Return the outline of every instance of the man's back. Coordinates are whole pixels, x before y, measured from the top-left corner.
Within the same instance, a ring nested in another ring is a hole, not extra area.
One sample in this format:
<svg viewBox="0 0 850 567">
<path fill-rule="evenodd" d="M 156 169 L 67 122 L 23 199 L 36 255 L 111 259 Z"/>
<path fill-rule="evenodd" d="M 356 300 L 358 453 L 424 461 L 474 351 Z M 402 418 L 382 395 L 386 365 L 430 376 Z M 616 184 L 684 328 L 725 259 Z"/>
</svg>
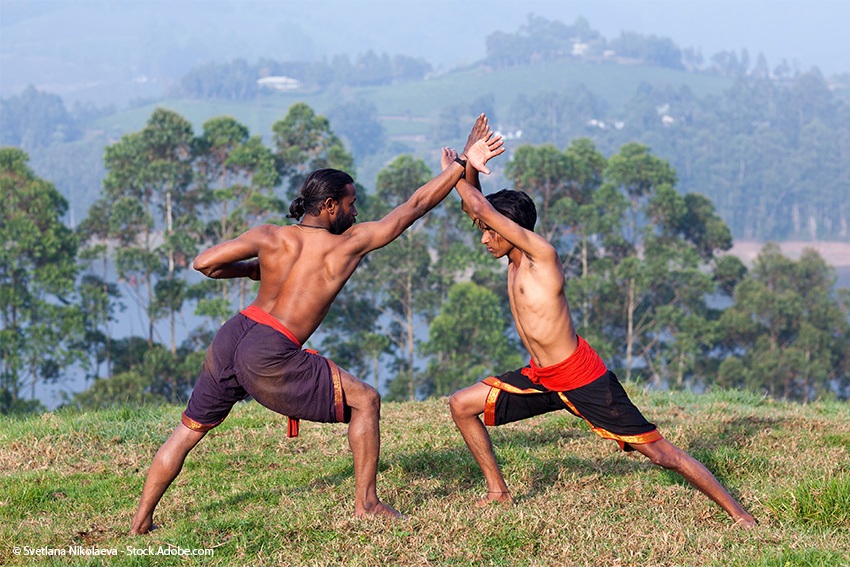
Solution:
<svg viewBox="0 0 850 567">
<path fill-rule="evenodd" d="M 350 242 L 357 231 L 353 228 L 340 235 L 334 235 L 324 229 L 298 225 L 282 227 L 268 225 L 257 229 L 259 245 L 258 255 L 261 273 L 259 293 L 253 304 L 277 318 L 303 343 L 314 332 L 326 315 L 333 301 L 356 268 L 363 256 Z"/>
</svg>

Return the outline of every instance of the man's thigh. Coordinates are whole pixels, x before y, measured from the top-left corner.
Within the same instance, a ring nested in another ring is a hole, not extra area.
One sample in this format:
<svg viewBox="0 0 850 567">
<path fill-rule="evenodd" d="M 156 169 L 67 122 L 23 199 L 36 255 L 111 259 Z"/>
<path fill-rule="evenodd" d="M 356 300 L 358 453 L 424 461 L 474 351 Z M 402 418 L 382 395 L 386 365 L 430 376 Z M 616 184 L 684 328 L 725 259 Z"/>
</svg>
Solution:
<svg viewBox="0 0 850 567">
<path fill-rule="evenodd" d="M 533 383 L 523 372 L 523 368 L 486 378 L 482 383 L 489 388 L 485 400 L 484 423 L 489 426 L 500 425 L 520 420 L 550 412 L 569 408 L 560 398 L 556 392 L 549 391 L 539 384 Z"/>
</svg>

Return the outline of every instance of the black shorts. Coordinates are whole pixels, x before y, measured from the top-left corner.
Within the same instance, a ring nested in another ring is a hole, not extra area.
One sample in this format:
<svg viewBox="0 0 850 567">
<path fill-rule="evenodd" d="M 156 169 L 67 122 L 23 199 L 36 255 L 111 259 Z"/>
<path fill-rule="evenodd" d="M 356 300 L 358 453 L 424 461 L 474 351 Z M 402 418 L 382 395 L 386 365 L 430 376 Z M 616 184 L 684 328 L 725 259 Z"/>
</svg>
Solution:
<svg viewBox="0 0 850 567">
<path fill-rule="evenodd" d="M 631 401 L 614 373 L 609 371 L 585 386 L 564 392 L 551 391 L 533 382 L 518 369 L 498 376 L 485 379 L 485 383 L 492 387 L 487 398 L 484 415 L 486 425 L 501 425 L 558 410 L 566 410 L 587 421 L 594 432 L 604 438 L 615 440 L 626 451 L 633 450 L 631 444 L 651 443 L 662 438 L 656 426 L 648 421 Z"/>
</svg>

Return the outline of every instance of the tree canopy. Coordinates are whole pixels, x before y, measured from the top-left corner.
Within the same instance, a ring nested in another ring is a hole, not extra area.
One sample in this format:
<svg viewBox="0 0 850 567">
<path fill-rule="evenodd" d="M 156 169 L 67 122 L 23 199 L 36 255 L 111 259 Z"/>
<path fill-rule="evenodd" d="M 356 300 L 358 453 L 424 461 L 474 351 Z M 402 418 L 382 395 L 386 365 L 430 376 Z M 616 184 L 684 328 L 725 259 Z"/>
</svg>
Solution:
<svg viewBox="0 0 850 567">
<path fill-rule="evenodd" d="M 62 222 L 68 205 L 51 184 L 32 173 L 25 151 L 0 149 L 2 191 L 0 237 L 0 298 L 2 302 L 0 409 L 5 412 L 35 409 L 33 392 L 37 382 L 61 379 L 74 366 L 83 370 L 92 387 L 68 402 L 79 407 L 185 400 L 213 329 L 252 297 L 252 282 L 200 280 L 186 269 L 197 250 L 235 236 L 259 222 L 284 223 L 285 204 L 308 171 L 323 166 L 350 170 L 355 162 L 327 117 L 300 102 L 275 124 L 272 147 L 230 116 L 209 119 L 197 134 L 184 116 L 157 108 L 141 130 L 127 134 L 106 148 L 104 191 L 76 232 Z M 503 165 L 505 179 L 534 199 L 540 216 L 537 231 L 556 245 L 564 265 L 567 295 L 578 331 L 625 380 L 675 388 L 741 387 L 779 397 L 802 400 L 848 394 L 850 295 L 835 288 L 835 273 L 811 250 L 796 262 L 781 255 L 775 245 L 768 245 L 750 270 L 728 254 L 733 234 L 708 196 L 683 189 L 680 172 L 645 143 L 627 142 L 608 155 L 589 138 L 574 138 L 564 144 L 518 144 Z M 504 266 L 485 254 L 456 197 L 450 197 L 391 244 L 369 255 L 337 300 L 314 340 L 322 350 L 396 400 L 446 395 L 485 376 L 522 365 L 527 356 L 520 348 L 507 305 Z M 380 218 L 434 175 L 427 163 L 411 155 L 400 155 L 385 165 L 372 188 L 358 184 L 358 205 L 364 218 Z M 130 303 L 148 319 L 145 337 L 111 337 L 111 324 Z M 211 321 L 179 339 L 174 324 L 191 307 Z M 165 342 L 153 330 L 159 320 L 171 329 Z M 811 125 L 798 130 L 804 139 Z"/>
</svg>

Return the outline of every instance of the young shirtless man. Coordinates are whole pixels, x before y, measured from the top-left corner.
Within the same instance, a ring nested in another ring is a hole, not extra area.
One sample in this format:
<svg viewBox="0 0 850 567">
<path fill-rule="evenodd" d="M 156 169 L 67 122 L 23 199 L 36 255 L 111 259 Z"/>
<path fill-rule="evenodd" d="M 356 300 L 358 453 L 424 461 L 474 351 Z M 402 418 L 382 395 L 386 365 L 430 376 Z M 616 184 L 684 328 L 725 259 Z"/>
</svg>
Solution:
<svg viewBox="0 0 850 567">
<path fill-rule="evenodd" d="M 457 190 L 463 201 L 463 208 L 482 232 L 481 242 L 495 258 L 508 257 L 507 278 L 510 306 L 518 333 L 531 358 L 529 367 L 492 377 L 455 393 L 450 400 L 451 414 L 466 443 L 482 470 L 489 494 L 477 503 L 484 506 L 492 501 L 513 502 L 512 497 L 497 464 L 491 440 L 485 426 L 500 425 L 556 410 L 565 409 L 589 422 L 598 435 L 618 442 L 623 450 L 636 450 L 658 465 L 677 472 L 726 511 L 736 525 L 751 527 L 757 523 L 699 461 L 666 440 L 632 403 L 617 379 L 587 342 L 576 334 L 564 291 L 565 277 L 557 251 L 546 239 L 532 231 L 537 218 L 535 204 L 526 194 L 518 191 L 503 190 L 485 197 L 481 192 L 477 173 L 467 167 L 466 179 L 459 180 Z M 449 167 L 456 154 L 452 149 L 444 148 L 441 161 L 444 167 Z"/>
<path fill-rule="evenodd" d="M 468 167 L 489 174 L 486 162 L 504 151 L 501 137 L 493 134 L 483 113 L 475 122 L 462 156 L 381 220 L 354 225 L 357 214 L 354 179 L 338 170 L 319 170 L 307 176 L 299 197 L 291 204 L 289 216 L 302 221 L 294 226 L 260 226 L 200 253 L 193 267 L 212 279 L 246 277 L 260 281 L 258 295 L 251 305 L 221 326 L 207 353 L 205 363 L 180 423 L 154 456 L 131 527 L 131 534 L 144 534 L 153 529 L 153 512 L 165 492 L 181 470 L 185 457 L 209 431 L 225 419 L 233 405 L 249 395 L 266 407 L 290 418 L 290 434 L 297 434 L 297 419 L 349 423 L 348 437 L 353 456 L 355 483 L 354 516 L 381 515 L 395 517 L 400 513 L 380 501 L 376 492 L 376 476 L 380 445 L 379 419 L 380 399 L 377 391 L 325 358 L 300 347 L 319 326 L 339 292 L 367 253 L 386 245 L 446 197 Z"/>
</svg>

